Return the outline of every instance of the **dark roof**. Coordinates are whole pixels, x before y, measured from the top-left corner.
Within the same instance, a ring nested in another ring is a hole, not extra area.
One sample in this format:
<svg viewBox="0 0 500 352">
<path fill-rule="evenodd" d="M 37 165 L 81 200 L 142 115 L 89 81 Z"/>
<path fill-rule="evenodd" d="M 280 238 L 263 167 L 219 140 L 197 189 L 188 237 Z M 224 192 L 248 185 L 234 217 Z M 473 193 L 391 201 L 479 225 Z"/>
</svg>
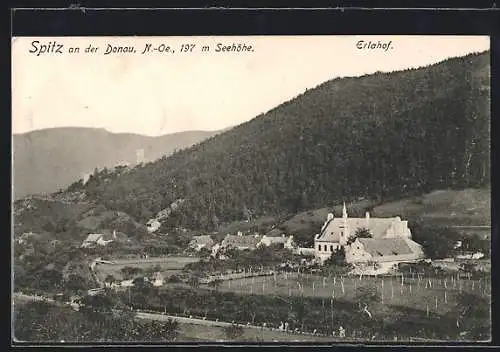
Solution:
<svg viewBox="0 0 500 352">
<path fill-rule="evenodd" d="M 256 237 L 253 235 L 241 235 L 243 236 L 235 235 L 228 235 L 222 242 L 222 246 L 242 247 L 255 248 L 260 241 L 262 236 Z"/>
<path fill-rule="evenodd" d="M 214 242 L 210 235 L 201 235 L 200 236 L 196 236 L 190 241 L 190 245 L 200 245 L 204 244 L 206 245 L 210 245 L 214 244 Z"/>
<path fill-rule="evenodd" d="M 267 237 L 274 237 L 281 236 L 284 232 L 276 228 L 272 230 L 267 233 L 266 234 Z"/>
<path fill-rule="evenodd" d="M 405 255 L 415 253 L 410 247 L 405 239 L 401 238 L 386 238 L 382 239 L 364 238 L 358 238 L 359 242 L 364 246 L 365 251 L 372 255 L 372 257 L 390 256 L 399 255 Z"/>
</svg>

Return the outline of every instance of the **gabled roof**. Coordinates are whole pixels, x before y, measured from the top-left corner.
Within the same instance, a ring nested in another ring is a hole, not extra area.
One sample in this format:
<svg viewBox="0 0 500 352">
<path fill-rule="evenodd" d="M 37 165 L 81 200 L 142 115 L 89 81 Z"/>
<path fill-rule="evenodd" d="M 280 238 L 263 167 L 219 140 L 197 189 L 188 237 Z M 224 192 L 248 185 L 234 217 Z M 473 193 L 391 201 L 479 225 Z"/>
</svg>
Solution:
<svg viewBox="0 0 500 352">
<path fill-rule="evenodd" d="M 115 239 L 112 231 L 105 229 L 100 233 L 95 233 L 89 234 L 85 240 L 85 242 L 95 242 L 99 240 L 100 239 L 107 241 L 111 241 Z M 123 233 L 117 232 L 116 231 L 116 236 L 119 237 L 123 237 L 124 235 Z"/>
<path fill-rule="evenodd" d="M 289 239 L 291 237 L 287 236 L 286 237 L 280 236 L 275 236 L 273 237 L 266 235 L 266 237 L 269 241 L 271 243 L 281 243 L 285 244 Z"/>
<path fill-rule="evenodd" d="M 164 279 L 164 277 L 161 272 L 155 272 L 154 274 L 153 272 L 152 279 L 155 280 L 160 280 Z"/>
<path fill-rule="evenodd" d="M 225 246 L 239 247 L 242 248 L 242 247 L 255 248 L 260 241 L 262 237 L 256 237 L 253 235 L 241 235 L 243 236 L 235 235 L 229 235 L 222 241 L 222 245 Z"/>
<path fill-rule="evenodd" d="M 210 235 L 201 235 L 200 236 L 196 236 L 190 241 L 190 245 L 210 245 L 214 244 L 214 242 Z"/>
<path fill-rule="evenodd" d="M 274 237 L 281 236 L 284 232 L 276 228 L 272 230 L 267 233 L 266 234 L 267 237 Z"/>
<path fill-rule="evenodd" d="M 397 216 L 392 218 L 349 218 L 345 219 L 347 226 L 347 237 L 351 236 L 360 228 L 367 228 L 374 238 L 382 238 L 391 225 L 396 222 L 401 220 Z M 317 240 L 329 242 L 340 242 L 340 234 L 344 225 L 344 218 L 334 218 L 327 222 L 326 225 L 321 232 Z"/>
<path fill-rule="evenodd" d="M 412 249 L 408 243 L 413 241 L 400 238 L 386 238 L 382 239 L 366 238 L 359 238 L 358 240 L 363 246 L 366 252 L 367 252 L 373 257 L 391 256 L 398 255 L 405 255 L 414 253 L 418 247 Z"/>
<path fill-rule="evenodd" d="M 85 242 L 94 242 L 98 241 L 102 236 L 103 238 L 103 234 L 89 234 L 85 240 Z"/>
</svg>

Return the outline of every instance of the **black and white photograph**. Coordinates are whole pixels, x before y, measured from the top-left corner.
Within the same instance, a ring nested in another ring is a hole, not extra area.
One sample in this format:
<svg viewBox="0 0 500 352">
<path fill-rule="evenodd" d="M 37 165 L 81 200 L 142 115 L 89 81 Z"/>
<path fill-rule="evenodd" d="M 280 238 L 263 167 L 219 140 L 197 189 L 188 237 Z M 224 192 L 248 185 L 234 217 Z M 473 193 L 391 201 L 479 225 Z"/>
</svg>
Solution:
<svg viewBox="0 0 500 352">
<path fill-rule="evenodd" d="M 491 318 L 490 38 L 486 36 L 416 35 L 264 35 L 256 36 L 136 36 L 12 37 L 12 334 L 15 342 L 38 343 L 272 343 L 353 343 L 488 342 L 492 339 Z"/>
</svg>

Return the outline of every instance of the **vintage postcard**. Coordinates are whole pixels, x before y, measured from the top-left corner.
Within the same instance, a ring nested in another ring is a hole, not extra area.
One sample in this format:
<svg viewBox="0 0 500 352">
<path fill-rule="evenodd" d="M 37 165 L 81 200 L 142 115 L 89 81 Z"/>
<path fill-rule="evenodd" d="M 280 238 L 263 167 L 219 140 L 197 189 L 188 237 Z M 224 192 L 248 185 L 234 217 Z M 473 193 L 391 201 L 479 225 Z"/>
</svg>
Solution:
<svg viewBox="0 0 500 352">
<path fill-rule="evenodd" d="M 13 336 L 17 342 L 107 343 L 111 342 L 160 343 L 291 342 L 340 343 L 459 341 L 491 341 L 490 40 L 488 36 L 305 36 L 97 37 L 16 37 L 12 38 L 13 248 Z"/>
</svg>

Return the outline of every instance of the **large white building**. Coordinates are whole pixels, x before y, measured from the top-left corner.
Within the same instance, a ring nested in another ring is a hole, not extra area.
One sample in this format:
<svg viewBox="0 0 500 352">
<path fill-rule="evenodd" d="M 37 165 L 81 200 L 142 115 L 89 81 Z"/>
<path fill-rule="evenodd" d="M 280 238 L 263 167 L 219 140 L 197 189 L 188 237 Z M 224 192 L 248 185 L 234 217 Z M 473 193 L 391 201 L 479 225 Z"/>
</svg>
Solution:
<svg viewBox="0 0 500 352">
<path fill-rule="evenodd" d="M 395 262 L 400 261 L 412 260 L 423 258 L 423 252 L 420 245 L 411 240 L 411 232 L 408 226 L 408 222 L 402 220 L 399 216 L 387 218 L 371 218 L 369 212 L 362 218 L 349 218 L 346 207 L 344 203 L 341 218 L 335 218 L 332 214 L 328 214 L 327 220 L 322 227 L 321 232 L 315 236 L 314 246 L 316 258 L 323 262 L 328 259 L 337 248 L 343 245 L 346 255 L 346 261 L 352 263 L 374 261 L 378 262 L 389 261 Z M 352 244 L 347 245 L 349 239 L 354 237 L 359 230 L 367 230 L 370 234 L 372 238 L 362 238 L 356 239 Z"/>
</svg>

